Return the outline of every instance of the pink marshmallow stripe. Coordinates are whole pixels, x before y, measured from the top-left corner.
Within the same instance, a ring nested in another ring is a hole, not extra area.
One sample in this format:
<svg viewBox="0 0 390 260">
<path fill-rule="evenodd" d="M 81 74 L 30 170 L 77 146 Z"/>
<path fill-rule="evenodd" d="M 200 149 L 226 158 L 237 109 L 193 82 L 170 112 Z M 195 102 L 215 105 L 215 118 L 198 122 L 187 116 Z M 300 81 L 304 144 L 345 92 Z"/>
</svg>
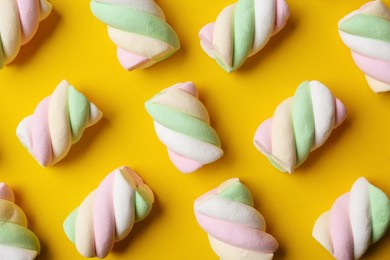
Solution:
<svg viewBox="0 0 390 260">
<path fill-rule="evenodd" d="M 350 220 L 349 213 L 349 193 L 346 193 L 337 199 L 333 205 L 331 210 L 330 223 L 330 231 L 332 239 L 334 251 L 334 257 L 338 260 L 349 260 L 354 259 L 354 246 L 353 237 Z"/>
<path fill-rule="evenodd" d="M 19 11 L 19 18 L 21 23 L 22 41 L 22 45 L 23 45 L 30 41 L 36 32 L 38 28 L 39 22 L 39 0 L 17 0 L 18 7 Z"/>
<path fill-rule="evenodd" d="M 149 58 L 142 56 L 136 54 L 130 53 L 120 48 L 117 48 L 117 56 L 120 63 L 126 70 L 130 71 L 139 68 L 137 67 L 142 67 L 142 65 L 147 63 L 151 60 Z"/>
<path fill-rule="evenodd" d="M 357 53 L 352 51 L 352 56 L 356 64 L 359 68 L 361 70 L 367 75 L 379 81 L 383 82 L 387 84 L 390 84 L 390 62 L 388 61 L 384 61 L 371 58 L 368 57 Z"/>
<path fill-rule="evenodd" d="M 235 246 L 263 253 L 272 253 L 276 251 L 278 247 L 278 241 L 269 234 L 260 230 L 228 222 L 227 221 L 217 220 L 207 216 L 199 213 L 195 211 L 195 213 L 197 220 L 200 225 L 207 233 L 221 241 Z"/>
<path fill-rule="evenodd" d="M 95 240 L 96 256 L 100 258 L 103 258 L 108 255 L 114 244 L 115 240 L 115 217 L 114 213 L 113 192 L 113 188 L 115 176 L 114 174 L 111 174 L 103 180 L 99 186 L 96 191 L 93 207 L 93 219 Z"/>
</svg>

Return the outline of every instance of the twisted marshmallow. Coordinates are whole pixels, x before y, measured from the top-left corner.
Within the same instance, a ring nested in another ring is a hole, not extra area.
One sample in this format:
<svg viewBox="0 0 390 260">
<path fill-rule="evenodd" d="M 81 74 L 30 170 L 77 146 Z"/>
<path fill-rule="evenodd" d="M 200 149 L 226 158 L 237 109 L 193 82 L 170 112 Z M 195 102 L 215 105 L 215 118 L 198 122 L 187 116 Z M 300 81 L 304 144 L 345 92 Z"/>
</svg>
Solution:
<svg viewBox="0 0 390 260">
<path fill-rule="evenodd" d="M 75 245 L 80 254 L 86 257 L 96 257 L 103 258 L 107 256 L 112 249 L 115 242 L 122 240 L 129 234 L 135 222 L 143 220 L 150 213 L 154 199 L 153 193 L 150 189 L 134 171 L 127 167 L 120 167 L 109 174 L 100 184 L 97 189 L 90 193 L 83 201 L 80 206 L 73 211 L 67 218 L 64 223 L 64 229 L 67 236 Z"/>
<path fill-rule="evenodd" d="M 240 0 L 235 4 L 230 5 L 224 8 L 217 18 L 216 22 L 208 24 L 202 28 L 199 34 L 202 48 L 211 58 L 215 59 L 222 68 L 229 73 L 238 69 L 245 61 L 249 57 L 257 53 L 264 47 L 271 37 L 280 31 L 285 25 L 289 16 L 289 11 L 287 3 L 283 0 Z"/>
<path fill-rule="evenodd" d="M 390 204 L 387 196 L 379 189 L 368 182 L 365 178 L 361 177 L 353 185 L 350 192 L 344 194 L 337 199 L 333 205 L 331 210 L 324 213 L 317 219 L 313 229 L 313 237 L 333 255 L 338 260 L 360 259 L 367 250 L 370 244 L 377 242 L 385 233 L 389 227 L 390 219 Z"/>
<path fill-rule="evenodd" d="M 390 9 L 380 0 L 367 3 L 358 10 L 354 11 L 343 18 L 339 23 L 339 33 L 343 42 L 351 49 L 352 56 L 356 64 L 365 74 L 368 83 L 374 92 L 381 92 L 390 91 Z"/>
<path fill-rule="evenodd" d="M 52 5 L 46 0 L 0 0 L 0 68 L 14 60 L 18 53 L 21 46 L 30 41 L 35 34 L 38 28 L 39 22 L 45 19 L 50 13 L 52 9 Z"/>
<path fill-rule="evenodd" d="M 15 201 L 14 194 L 11 188 L 4 183 L 0 183 L 0 259 L 22 259 L 29 260 L 34 259 L 40 252 L 40 242 L 34 233 L 27 229 L 27 219 L 23 211 L 14 203 Z"/>
<path fill-rule="evenodd" d="M 305 161 L 311 151 L 321 146 L 329 136 L 332 130 L 341 124 L 344 120 L 346 116 L 346 110 L 341 101 L 334 97 L 330 91 L 324 85 L 317 81 L 305 81 L 297 89 L 294 96 L 285 100 L 276 108 L 273 118 L 264 121 L 258 128 L 255 134 L 254 141 L 255 147 L 268 158 L 273 165 L 281 171 L 290 173 Z"/>
<path fill-rule="evenodd" d="M 196 200 L 194 206 L 196 218 L 199 224 L 208 234 L 211 246 L 216 254 L 223 260 L 258 259 L 260 260 L 273 259 L 273 253 L 278 249 L 278 243 L 274 237 L 265 232 L 266 228 L 266 224 L 262 214 L 253 208 L 253 199 L 251 194 L 247 187 L 239 182 L 238 178 L 227 180 L 217 188 L 203 195 Z"/>
<path fill-rule="evenodd" d="M 179 49 L 180 45 L 178 38 L 175 32 L 166 21 L 163 11 L 160 8 L 153 0 L 92 0 L 90 5 L 93 13 L 99 20 L 108 25 L 108 33 L 111 40 L 118 46 L 117 50 L 117 54 L 120 64 L 127 70 L 141 69 L 149 67 L 156 63 L 169 57 Z"/>
<path fill-rule="evenodd" d="M 93 103 L 89 102 L 85 96 L 73 88 L 67 81 L 63 80 L 57 87 L 52 94 L 41 101 L 36 108 L 33 114 L 23 119 L 19 124 L 16 131 L 18 137 L 21 142 L 42 166 L 49 166 L 56 163 L 66 156 L 72 145 L 80 139 L 85 129 L 100 120 L 102 114 Z"/>
<path fill-rule="evenodd" d="M 210 125 L 210 120 L 207 110 L 198 98 L 198 91 L 192 82 L 179 83 L 162 91 L 150 100 L 145 103 L 146 110 L 154 120 L 154 125 L 156 133 L 161 142 L 168 147 L 168 153 L 171 160 L 174 164 L 181 172 L 186 173 L 192 172 L 206 164 L 211 163 L 220 158 L 223 154 L 219 137 L 215 130 Z"/>
</svg>

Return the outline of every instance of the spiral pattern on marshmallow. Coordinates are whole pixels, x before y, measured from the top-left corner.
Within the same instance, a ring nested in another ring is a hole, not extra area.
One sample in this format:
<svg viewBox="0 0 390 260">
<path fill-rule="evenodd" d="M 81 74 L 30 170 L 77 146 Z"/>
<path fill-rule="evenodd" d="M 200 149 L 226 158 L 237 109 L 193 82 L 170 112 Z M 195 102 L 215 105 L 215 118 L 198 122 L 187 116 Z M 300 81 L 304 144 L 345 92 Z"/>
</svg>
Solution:
<svg viewBox="0 0 390 260">
<path fill-rule="evenodd" d="M 370 245 L 381 239 L 388 229 L 390 221 L 390 203 L 386 194 L 376 187 L 368 182 L 365 178 L 360 177 L 353 185 L 350 191 L 344 194 L 337 199 L 330 210 L 322 214 L 317 220 L 313 229 L 313 237 L 338 260 L 348 260 L 361 258 Z"/>
<path fill-rule="evenodd" d="M 127 70 L 141 69 L 149 67 L 156 63 L 169 57 L 180 48 L 180 42 L 175 32 L 172 28 L 166 21 L 164 14 L 160 7 L 152 0 L 92 0 L 90 5 L 93 13 L 97 19 L 108 25 L 108 32 L 110 39 L 114 42 L 117 47 L 117 54 L 120 64 Z"/>
<path fill-rule="evenodd" d="M 79 253 L 85 257 L 93 257 L 104 258 L 109 254 L 113 247 L 114 243 L 123 239 L 130 233 L 135 222 L 143 220 L 150 213 L 154 200 L 154 196 L 152 191 L 134 171 L 127 167 L 120 167 L 109 174 L 100 184 L 97 189 L 90 193 L 83 201 L 80 206 L 73 211 L 67 218 L 64 223 L 64 229 L 67 236 L 76 247 Z"/>
<path fill-rule="evenodd" d="M 202 28 L 199 34 L 201 41 L 201 46 L 205 52 L 219 64 L 223 69 L 229 73 L 238 69 L 245 61 L 249 57 L 256 54 L 264 47 L 271 37 L 280 31 L 285 25 L 289 16 L 289 11 L 287 3 L 283 0 L 240 0 L 236 3 L 228 6 L 224 8 L 217 18 L 215 22 L 208 24 Z"/>
<path fill-rule="evenodd" d="M 15 203 L 14 193 L 10 187 L 4 183 L 0 183 L 0 259 L 24 259 L 29 260 L 34 259 L 40 252 L 40 243 L 36 235 L 27 228 L 27 219 L 23 211 Z"/>
<path fill-rule="evenodd" d="M 161 142 L 168 148 L 168 153 L 171 160 L 174 164 L 181 172 L 186 173 L 192 172 L 206 164 L 212 163 L 220 158 L 223 154 L 219 137 L 215 130 L 210 125 L 210 120 L 207 110 L 198 98 L 198 91 L 192 82 L 180 83 L 164 90 L 145 103 L 146 110 L 154 120 L 154 125 L 156 133 Z"/>
<path fill-rule="evenodd" d="M 20 49 L 20 47 L 30 41 L 35 34 L 38 28 L 39 22 L 45 19 L 50 13 L 52 9 L 52 5 L 46 0 L 0 0 L 0 69 L 5 65 L 13 61 L 17 55 Z"/>
<path fill-rule="evenodd" d="M 102 116 L 102 114 L 94 104 L 89 101 L 84 95 L 73 88 L 67 81 L 63 80 L 56 88 L 52 94 L 41 101 L 36 108 L 33 114 L 23 119 L 19 124 L 16 131 L 17 136 L 21 142 L 42 166 L 49 166 L 54 164 L 64 158 L 70 149 L 70 147 L 80 139 L 85 129 L 99 121 Z"/>
<path fill-rule="evenodd" d="M 346 16 L 340 21 L 338 26 L 340 35 L 342 40 L 347 47 L 351 49 L 353 59 L 356 64 L 365 74 L 368 84 L 375 93 L 381 92 L 390 91 L 390 10 L 382 1 L 378 0 L 367 3 L 358 10 L 354 11 Z"/>
<path fill-rule="evenodd" d="M 341 124 L 344 120 L 346 116 L 346 110 L 341 101 L 334 97 L 330 90 L 321 83 L 317 81 L 305 81 L 297 89 L 294 96 L 285 100 L 276 108 L 273 118 L 264 121 L 258 128 L 255 134 L 254 141 L 254 145 L 261 153 L 265 155 L 276 168 L 283 172 L 292 173 L 294 169 L 303 163 L 306 159 L 311 151 L 321 146 L 329 136 L 332 130 Z"/>
<path fill-rule="evenodd" d="M 253 199 L 250 190 L 235 177 L 223 183 L 217 188 L 203 195 L 196 200 L 194 204 L 195 215 L 198 223 L 208 234 L 211 246 L 216 254 L 222 259 L 233 259 L 237 260 L 252 259 L 273 259 L 273 253 L 278 249 L 278 243 L 275 238 L 266 232 L 266 224 L 264 218 L 260 212 L 253 208 Z"/>
</svg>

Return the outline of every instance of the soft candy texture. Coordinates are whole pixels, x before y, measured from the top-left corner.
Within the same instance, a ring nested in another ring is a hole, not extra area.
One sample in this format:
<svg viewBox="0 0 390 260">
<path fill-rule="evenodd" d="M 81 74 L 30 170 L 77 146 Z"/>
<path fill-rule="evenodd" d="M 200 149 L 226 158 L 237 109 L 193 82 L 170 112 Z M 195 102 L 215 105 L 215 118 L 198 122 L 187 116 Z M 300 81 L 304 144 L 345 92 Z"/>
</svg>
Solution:
<svg viewBox="0 0 390 260">
<path fill-rule="evenodd" d="M 14 60 L 18 53 L 21 46 L 29 42 L 35 34 L 38 28 L 39 22 L 45 19 L 50 13 L 52 9 L 52 5 L 46 0 L 0 0 L 0 68 Z"/>
<path fill-rule="evenodd" d="M 273 253 L 278 249 L 278 243 L 275 238 L 266 232 L 266 224 L 264 218 L 260 212 L 253 208 L 253 199 L 249 189 L 236 178 L 226 181 L 217 188 L 205 194 L 197 199 L 194 204 L 195 215 L 199 224 L 208 234 L 211 246 L 216 254 L 223 260 L 256 260 L 267 260 L 273 258 Z"/>
<path fill-rule="evenodd" d="M 67 81 L 63 80 L 57 87 L 52 94 L 41 101 L 36 108 L 33 114 L 23 119 L 19 124 L 16 131 L 17 136 L 21 142 L 42 166 L 49 166 L 54 164 L 64 158 L 70 149 L 70 147 L 80 139 L 85 129 L 99 121 L 102 116 L 102 114 L 93 103 L 89 102 L 85 96 L 73 88 Z"/>
<path fill-rule="evenodd" d="M 356 64 L 365 74 L 368 84 L 375 93 L 381 92 L 390 91 L 390 10 L 382 1 L 378 0 L 367 3 L 358 10 L 354 11 L 343 18 L 339 23 L 339 33 L 343 42 L 351 49 L 352 56 Z"/>
<path fill-rule="evenodd" d="M 239 0 L 236 4 L 232 4 L 224 8 L 217 18 L 216 22 L 208 24 L 202 28 L 199 34 L 201 41 L 201 46 L 205 52 L 219 64 L 223 69 L 229 73 L 238 69 L 245 61 L 249 57 L 256 54 L 264 47 L 271 37 L 280 31 L 285 25 L 289 16 L 289 11 L 287 3 L 283 0 Z"/>
<path fill-rule="evenodd" d="M 167 146 L 170 159 L 179 170 L 184 173 L 192 172 L 206 164 L 212 163 L 220 158 L 223 154 L 219 137 L 215 130 L 210 125 L 209 115 L 203 104 L 198 100 L 198 91 L 192 82 L 180 83 L 164 90 L 145 103 L 146 110 L 154 120 L 154 124 L 156 133 L 161 142 Z"/>
<path fill-rule="evenodd" d="M 76 247 L 80 254 L 89 258 L 93 257 L 104 258 L 109 254 L 113 247 L 115 242 L 122 240 L 130 233 L 135 222 L 143 220 L 150 213 L 154 200 L 154 196 L 152 191 L 134 171 L 127 167 L 120 167 L 109 174 L 100 184 L 97 189 L 90 193 L 83 201 L 80 206 L 73 211 L 67 218 L 64 223 L 64 229 L 67 236 Z"/>
<path fill-rule="evenodd" d="M 343 260 L 358 259 L 362 257 L 370 245 L 378 241 L 386 232 L 389 226 L 390 220 L 390 204 L 388 198 L 385 193 L 368 182 L 365 178 L 360 177 L 353 185 L 350 191 L 344 194 L 337 199 L 330 210 L 322 214 L 317 220 L 313 229 L 313 237 L 338 260 Z"/>
<path fill-rule="evenodd" d="M 282 172 L 292 173 L 294 169 L 303 163 L 306 159 L 311 151 L 321 146 L 329 136 L 332 130 L 341 124 L 346 117 L 346 109 L 339 99 L 334 97 L 330 91 L 321 83 L 317 81 L 305 81 L 297 89 L 294 96 L 287 99 L 280 104 L 276 109 L 273 117 L 263 122 L 258 128 L 255 134 L 254 141 L 255 147 L 268 158 L 273 165 Z"/>
<path fill-rule="evenodd" d="M 27 228 L 27 219 L 23 211 L 14 203 L 15 201 L 14 194 L 11 188 L 4 183 L 0 183 L 0 259 L 20 259 L 27 260 L 34 259 L 40 252 L 40 243 L 36 235 Z"/>
<path fill-rule="evenodd" d="M 108 25 L 108 32 L 110 39 L 114 42 L 117 47 L 117 54 L 120 64 L 127 70 L 141 69 L 149 67 L 156 63 L 169 57 L 181 47 L 176 33 L 166 21 L 163 11 L 160 8 L 153 0 L 92 0 L 90 5 L 93 13 L 99 20 Z"/>
</svg>

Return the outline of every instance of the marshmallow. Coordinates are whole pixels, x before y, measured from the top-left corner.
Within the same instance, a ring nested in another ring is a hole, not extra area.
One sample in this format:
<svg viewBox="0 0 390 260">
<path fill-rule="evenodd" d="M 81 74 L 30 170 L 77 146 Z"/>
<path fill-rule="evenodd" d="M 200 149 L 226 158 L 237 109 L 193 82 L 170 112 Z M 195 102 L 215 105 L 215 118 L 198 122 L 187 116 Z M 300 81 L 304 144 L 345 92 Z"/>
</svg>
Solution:
<svg viewBox="0 0 390 260">
<path fill-rule="evenodd" d="M 291 173 L 306 160 L 310 152 L 316 149 L 322 145 L 330 135 L 331 131 L 342 123 L 346 117 L 346 109 L 342 103 L 321 83 L 317 81 L 304 81 L 297 89 L 294 96 L 289 98 L 284 101 L 276 108 L 273 118 L 266 120 L 260 125 L 256 131 L 254 139 L 254 145 L 261 153 L 265 155 L 274 166 L 281 171 Z"/>
<path fill-rule="evenodd" d="M 0 259 L 21 259 L 26 260 L 35 259 L 40 252 L 40 243 L 36 235 L 27 228 L 27 219 L 23 211 L 15 204 L 14 195 L 12 189 L 4 183 L 0 183 Z"/>
<path fill-rule="evenodd" d="M 368 84 L 375 93 L 390 91 L 390 9 L 380 0 L 376 0 L 365 4 L 358 10 L 352 12 L 339 21 L 338 25 L 340 37 L 347 47 L 351 49 L 352 56 L 356 64 L 365 74 Z"/>
<path fill-rule="evenodd" d="M 167 23 L 163 12 L 157 4 L 152 0 L 92 0 L 90 4 L 92 12 L 97 18 L 108 26 L 108 32 L 110 39 L 114 42 L 117 47 L 117 54 L 120 64 L 127 70 L 141 69 L 149 67 L 156 63 L 169 57 L 180 48 L 179 40 L 175 32 L 169 24 Z"/>
<path fill-rule="evenodd" d="M 154 200 L 154 196 L 152 191 L 134 171 L 127 167 L 120 167 L 111 172 L 100 184 L 97 189 L 90 193 L 83 201 L 80 206 L 73 211 L 67 218 L 64 223 L 64 231 L 71 242 L 74 243 L 79 253 L 85 257 L 91 258 L 93 257 L 104 258 L 109 254 L 113 247 L 114 243 L 123 239 L 129 234 L 133 227 L 134 223 L 142 220 L 150 213 Z"/>
<path fill-rule="evenodd" d="M 219 137 L 215 130 L 210 125 L 209 115 L 203 104 L 198 100 L 198 92 L 195 86 L 191 81 L 184 83 L 179 83 L 162 91 L 145 103 L 146 110 L 154 120 L 154 125 L 156 133 L 161 142 L 168 148 L 168 154 L 172 162 L 181 172 L 186 173 L 192 172 L 207 164 L 211 163 L 219 159 L 223 154 Z"/>
<path fill-rule="evenodd" d="M 46 0 L 25 0 L 21 1 L 11 0 L 0 0 L 0 69 L 14 60 L 19 52 L 21 46 L 29 42 L 35 34 L 38 28 L 39 22 L 45 19 L 50 13 L 52 9 L 52 5 Z"/>
<path fill-rule="evenodd" d="M 287 3 L 283 0 L 239 0 L 239 1 L 224 8 L 217 18 L 215 22 L 208 24 L 201 29 L 199 33 L 203 50 L 221 66 L 226 71 L 230 73 L 238 69 L 245 61 L 249 57 L 256 54 L 264 47 L 271 37 L 280 31 L 285 25 L 289 16 L 289 11 Z"/>
<path fill-rule="evenodd" d="M 219 256 L 221 260 L 239 260 L 250 259 L 267 260 L 273 258 L 273 253 L 278 249 L 278 243 L 275 238 L 266 232 L 266 224 L 264 218 L 260 212 L 253 208 L 253 199 L 250 190 L 236 178 L 223 182 L 218 188 L 214 189 L 200 197 L 195 201 L 194 206 L 195 216 L 199 225 L 207 232 L 211 246 L 215 253 Z"/>
<path fill-rule="evenodd" d="M 353 185 L 350 191 L 344 194 L 337 199 L 330 210 L 322 214 L 317 220 L 313 229 L 313 237 L 338 260 L 349 259 L 358 259 L 362 257 L 370 245 L 381 239 L 388 229 L 390 221 L 390 203 L 385 193 L 373 185 L 368 182 L 365 178 L 360 177 Z"/>
<path fill-rule="evenodd" d="M 89 101 L 85 96 L 73 88 L 67 81 L 63 80 L 56 88 L 52 94 L 41 101 L 36 108 L 33 114 L 23 119 L 19 124 L 16 131 L 17 136 L 21 142 L 38 162 L 43 166 L 50 166 L 56 163 L 65 157 L 71 146 L 79 140 L 86 128 L 98 122 L 101 118 L 102 114 L 94 104 Z"/>
</svg>

